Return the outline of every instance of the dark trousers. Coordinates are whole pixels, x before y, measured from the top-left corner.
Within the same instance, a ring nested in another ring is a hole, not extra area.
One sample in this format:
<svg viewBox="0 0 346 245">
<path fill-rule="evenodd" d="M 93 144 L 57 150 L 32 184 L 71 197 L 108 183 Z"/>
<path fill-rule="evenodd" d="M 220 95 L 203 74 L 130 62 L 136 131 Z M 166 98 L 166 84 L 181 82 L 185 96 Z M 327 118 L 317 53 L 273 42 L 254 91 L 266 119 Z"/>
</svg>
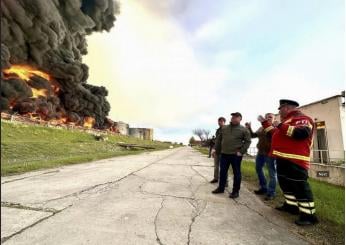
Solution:
<svg viewBox="0 0 346 245">
<path fill-rule="evenodd" d="M 241 166 L 242 156 L 238 156 L 235 154 L 221 154 L 220 161 L 220 174 L 219 189 L 223 190 L 225 189 L 225 185 L 227 180 L 228 170 L 231 164 L 232 168 L 234 177 L 233 180 L 233 188 L 232 192 L 239 192 L 241 183 Z"/>
<path fill-rule="evenodd" d="M 210 146 L 209 148 L 208 157 L 211 158 L 211 153 L 213 146 Z"/>
<path fill-rule="evenodd" d="M 278 180 L 280 187 L 284 194 L 286 204 L 298 207 L 300 212 L 306 213 L 311 215 L 315 213 L 315 206 L 313 200 L 313 195 L 309 183 L 307 182 L 308 176 L 308 171 L 296 164 L 286 159 L 277 158 L 277 172 Z"/>
</svg>

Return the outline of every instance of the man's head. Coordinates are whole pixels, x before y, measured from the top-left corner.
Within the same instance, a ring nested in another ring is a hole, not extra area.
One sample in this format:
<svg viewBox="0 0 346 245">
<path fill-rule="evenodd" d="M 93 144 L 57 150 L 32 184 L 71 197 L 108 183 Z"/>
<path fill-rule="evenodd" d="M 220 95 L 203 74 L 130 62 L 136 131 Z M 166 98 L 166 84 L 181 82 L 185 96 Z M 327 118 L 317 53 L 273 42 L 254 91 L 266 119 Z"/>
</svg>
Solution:
<svg viewBox="0 0 346 245">
<path fill-rule="evenodd" d="M 226 121 L 227 120 L 223 117 L 219 117 L 218 119 L 218 123 L 219 127 L 221 127 L 225 125 Z"/>
<path fill-rule="evenodd" d="M 298 102 L 291 100 L 282 99 L 281 101 L 280 99 L 280 104 L 279 109 L 278 107 L 279 113 L 281 118 L 285 118 L 289 112 L 290 112 L 295 109 L 299 106 Z"/>
<path fill-rule="evenodd" d="M 234 125 L 239 125 L 242 119 L 242 117 L 241 113 L 237 112 L 233 113 L 231 113 L 231 124 Z"/>
<path fill-rule="evenodd" d="M 272 113 L 266 113 L 265 115 L 265 119 L 271 123 L 273 122 L 274 118 L 274 114 Z"/>
</svg>

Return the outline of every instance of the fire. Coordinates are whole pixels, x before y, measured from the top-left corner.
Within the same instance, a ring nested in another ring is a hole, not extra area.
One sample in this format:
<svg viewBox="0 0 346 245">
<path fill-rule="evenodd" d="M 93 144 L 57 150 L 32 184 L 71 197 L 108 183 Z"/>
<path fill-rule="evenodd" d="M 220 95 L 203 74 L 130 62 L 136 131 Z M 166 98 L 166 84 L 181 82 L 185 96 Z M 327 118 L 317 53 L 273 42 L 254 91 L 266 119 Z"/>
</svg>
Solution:
<svg viewBox="0 0 346 245">
<path fill-rule="evenodd" d="M 95 119 L 92 117 L 86 117 L 85 116 L 84 121 L 83 127 L 90 128 L 92 128 L 95 122 Z"/>
<path fill-rule="evenodd" d="M 36 113 L 27 113 L 29 114 L 25 114 L 32 120 L 34 120 L 41 121 L 42 119 L 40 115 Z"/>
<path fill-rule="evenodd" d="M 54 79 L 48 74 L 42 71 L 36 69 L 27 65 L 12 65 L 11 67 L 2 71 L 5 79 L 9 79 L 14 78 L 24 80 L 28 85 L 31 89 L 33 94 L 31 98 L 34 98 L 54 96 L 58 97 L 60 92 L 60 88 L 58 82 Z M 76 126 L 74 125 L 82 126 L 86 128 L 93 128 L 95 124 L 95 118 L 91 117 L 85 117 L 83 122 L 70 122 L 68 117 L 65 115 L 60 118 L 49 119 L 48 114 L 43 111 L 39 111 L 35 110 L 36 111 L 21 113 L 32 120 L 41 122 L 44 121 L 48 122 L 52 125 L 57 125 L 66 124 Z M 38 76 L 46 80 L 50 84 L 46 84 L 45 88 L 41 89 L 35 88 L 31 86 L 31 80 L 34 76 Z M 16 97 L 15 99 L 10 100 L 9 107 L 12 110 L 17 104 Z"/>
<path fill-rule="evenodd" d="M 67 117 L 61 117 L 63 118 L 49 120 L 49 123 L 54 125 L 65 124 L 67 123 L 68 119 Z"/>
<path fill-rule="evenodd" d="M 47 97 L 48 93 L 47 89 L 39 89 L 31 88 L 33 95 L 31 98 L 38 98 L 40 96 Z"/>
<path fill-rule="evenodd" d="M 35 75 L 39 76 L 49 81 L 51 80 L 51 79 L 50 75 L 46 73 L 39 70 L 37 70 L 29 66 L 25 65 L 12 65 L 10 68 L 6 69 L 3 70 L 4 74 L 10 76 L 13 74 L 17 75 L 20 78 L 26 81 L 29 81 L 31 77 L 32 77 Z"/>
<path fill-rule="evenodd" d="M 53 84 L 51 86 L 55 94 L 59 94 L 58 93 L 60 90 L 61 89 L 57 86 Z"/>
<path fill-rule="evenodd" d="M 13 65 L 9 68 L 3 70 L 3 73 L 9 78 L 15 75 L 21 79 L 26 81 L 27 83 L 34 75 L 39 76 L 51 82 L 51 78 L 49 74 L 46 73 L 26 65 Z M 33 94 L 34 95 L 30 98 L 38 98 L 39 96 L 48 97 L 48 90 L 46 89 L 37 89 L 30 86 Z M 51 84 L 53 91 L 57 93 L 59 90 L 59 88 L 53 84 Z"/>
</svg>

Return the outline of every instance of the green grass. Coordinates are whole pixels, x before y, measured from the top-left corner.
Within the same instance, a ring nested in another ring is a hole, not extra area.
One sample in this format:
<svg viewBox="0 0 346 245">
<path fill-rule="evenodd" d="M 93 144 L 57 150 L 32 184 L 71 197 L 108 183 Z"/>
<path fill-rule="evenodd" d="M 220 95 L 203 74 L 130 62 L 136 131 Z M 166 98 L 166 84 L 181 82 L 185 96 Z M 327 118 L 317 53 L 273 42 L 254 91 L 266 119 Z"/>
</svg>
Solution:
<svg viewBox="0 0 346 245">
<path fill-rule="evenodd" d="M 21 173 L 29 171 L 60 166 L 70 164 L 86 162 L 94 160 L 124 155 L 140 153 L 146 151 L 137 149 L 127 150 L 122 147 L 116 145 L 117 142 L 121 142 L 152 146 L 157 150 L 168 148 L 170 144 L 156 141 L 141 140 L 133 137 L 118 135 L 108 135 L 108 141 L 97 141 L 93 135 L 87 133 L 74 130 L 60 129 L 6 122 L 2 120 L 1 125 L 1 176 Z"/>
<path fill-rule="evenodd" d="M 309 183 L 313 193 L 316 210 L 316 214 L 320 221 L 320 223 L 303 233 L 302 234 L 317 241 L 324 241 L 324 244 L 344 244 L 345 230 L 345 188 L 309 178 Z M 255 163 L 252 161 L 242 161 L 242 174 L 243 180 L 249 183 L 256 189 L 258 188 L 258 181 L 255 169 Z M 270 202 L 265 202 L 270 206 L 274 207 L 284 202 L 283 193 L 277 184 L 276 190 L 277 198 Z M 265 174 L 268 180 L 269 173 L 265 167 Z"/>
<path fill-rule="evenodd" d="M 344 244 L 345 228 L 345 188 L 309 178 L 309 183 L 313 193 L 316 207 L 316 214 L 321 222 L 308 231 L 304 234 L 318 241 L 323 241 L 327 244 Z M 248 183 L 254 189 L 258 189 L 258 180 L 255 168 L 255 164 L 254 161 L 243 160 L 241 168 L 242 174 L 242 179 Z M 273 201 L 265 202 L 267 205 L 274 207 L 284 202 L 283 194 L 278 184 L 276 188 L 277 196 Z M 195 149 L 204 154 L 208 154 L 208 149 L 201 147 L 194 147 Z M 268 179 L 269 174 L 265 167 L 265 173 Z"/>
<path fill-rule="evenodd" d="M 208 155 L 209 153 L 209 148 L 207 147 L 194 146 L 193 148 L 197 150 L 203 154 Z"/>
<path fill-rule="evenodd" d="M 337 225 L 341 225 L 344 226 L 344 213 L 345 209 L 344 205 L 345 201 L 345 192 L 343 187 L 338 186 L 316 180 L 309 178 L 308 181 L 313 192 L 316 209 L 320 218 L 333 222 Z M 242 161 L 242 173 L 244 180 L 251 182 L 254 184 L 258 185 L 258 181 L 257 176 L 255 169 L 255 163 L 250 161 Z M 282 191 L 277 185 L 277 192 L 279 196 L 281 196 L 283 201 Z M 268 179 L 269 174 L 265 167 L 264 171 Z"/>
</svg>

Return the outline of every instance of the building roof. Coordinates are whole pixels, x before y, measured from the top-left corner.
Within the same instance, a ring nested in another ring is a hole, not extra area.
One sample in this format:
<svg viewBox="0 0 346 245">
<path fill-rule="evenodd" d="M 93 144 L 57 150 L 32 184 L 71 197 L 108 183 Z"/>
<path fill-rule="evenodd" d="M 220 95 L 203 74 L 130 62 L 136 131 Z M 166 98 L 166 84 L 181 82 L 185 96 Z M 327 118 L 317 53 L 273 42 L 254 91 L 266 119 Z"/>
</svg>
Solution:
<svg viewBox="0 0 346 245">
<path fill-rule="evenodd" d="M 312 102 L 308 104 L 303 105 L 297 108 L 301 108 L 309 106 L 315 104 L 330 100 L 331 99 L 337 98 L 340 97 L 345 97 L 345 91 L 343 91 L 338 95 L 336 95 L 326 98 L 313 102 Z M 343 107 L 345 105 L 344 101 L 343 103 Z"/>
</svg>

